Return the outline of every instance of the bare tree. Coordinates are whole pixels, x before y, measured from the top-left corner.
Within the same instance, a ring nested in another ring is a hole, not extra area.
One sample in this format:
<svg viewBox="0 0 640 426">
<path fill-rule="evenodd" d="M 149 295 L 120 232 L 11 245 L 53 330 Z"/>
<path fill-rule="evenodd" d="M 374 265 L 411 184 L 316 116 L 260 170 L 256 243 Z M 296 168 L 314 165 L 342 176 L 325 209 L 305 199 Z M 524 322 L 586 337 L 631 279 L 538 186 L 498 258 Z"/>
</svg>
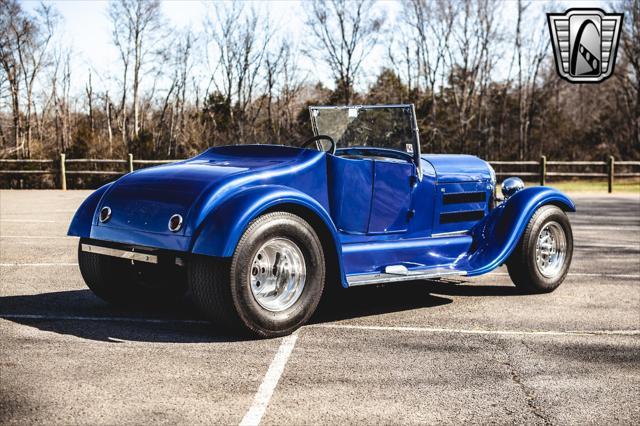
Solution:
<svg viewBox="0 0 640 426">
<path fill-rule="evenodd" d="M 93 93 L 92 77 L 91 70 L 89 70 L 89 74 L 88 81 L 85 87 L 85 91 L 87 96 L 88 110 L 91 134 L 93 135 L 95 127 L 95 121 L 93 105 L 94 91 Z"/>
<path fill-rule="evenodd" d="M 104 97 L 104 101 L 106 122 L 105 125 L 108 137 L 108 150 L 109 158 L 113 158 L 113 137 L 112 124 L 113 120 L 112 116 L 113 106 L 111 101 L 109 95 L 108 91 L 106 91 Z"/>
<path fill-rule="evenodd" d="M 194 35 L 190 30 L 186 30 L 179 33 L 174 47 L 166 59 L 166 63 L 170 64 L 169 68 L 172 70 L 169 87 L 166 91 L 162 105 L 160 117 L 157 123 L 157 133 L 161 133 L 160 128 L 168 129 L 166 153 L 170 156 L 174 154 L 178 141 L 184 139 L 187 123 L 186 110 L 188 101 L 187 96 L 187 87 L 189 82 L 189 78 L 194 64 L 192 53 L 194 45 Z"/>
<path fill-rule="evenodd" d="M 254 124 L 262 108 L 262 101 L 254 105 L 254 100 L 263 98 L 256 96 L 266 52 L 273 33 L 270 27 L 268 16 L 260 14 L 254 7 L 247 11 L 243 2 L 234 1 L 229 4 L 216 3 L 209 15 L 205 26 L 207 30 L 208 44 L 213 44 L 214 54 L 217 59 L 215 67 L 211 71 L 211 80 L 218 93 L 222 94 L 231 114 L 232 126 L 241 140 L 245 139 L 247 124 Z"/>
<path fill-rule="evenodd" d="M 614 5 L 613 9 L 625 13 L 621 30 L 621 57 L 620 64 L 623 72 L 616 71 L 616 78 L 619 84 L 616 88 L 622 92 L 623 103 L 632 128 L 627 137 L 629 147 L 624 150 L 629 155 L 640 150 L 640 27 L 640 0 L 628 1 L 621 1 Z"/>
<path fill-rule="evenodd" d="M 520 160 L 524 160 L 529 155 L 529 140 L 537 92 L 537 82 L 543 62 L 548 51 L 550 40 L 546 28 L 542 28 L 538 31 L 531 32 L 528 37 L 524 35 L 522 26 L 524 21 L 528 18 L 526 11 L 530 4 L 518 0 L 517 16 L 515 40 L 515 48 L 517 56 L 518 80 L 517 88 L 519 109 L 519 146 L 518 155 Z"/>
<path fill-rule="evenodd" d="M 15 0 L 1 0 L 0 7 L 0 25 L 3 29 L 0 33 L 0 61 L 10 88 L 13 122 L 15 152 L 17 156 L 29 156 L 32 138 L 32 115 L 34 90 L 37 78 L 48 60 L 49 46 L 54 34 L 57 21 L 57 16 L 49 5 L 41 4 L 36 11 L 34 16 L 27 16 Z M 24 88 L 24 99 L 22 102 L 20 93 Z M 24 110 L 24 122 L 22 115 Z"/>
<path fill-rule="evenodd" d="M 561 80 L 553 66 L 547 26 L 532 23 L 545 21 L 531 0 L 521 0 L 505 6 L 498 0 L 408 0 L 398 8 L 396 25 L 384 32 L 372 0 L 330 0 L 305 3 L 307 37 L 298 43 L 293 35 L 278 31 L 261 4 L 238 1 L 210 3 L 203 34 L 173 28 L 169 45 L 160 36 L 165 33 L 158 0 L 116 0 L 108 6 L 113 42 L 119 51 L 117 74 L 92 67 L 84 82 L 77 79 L 78 57 L 55 32 L 57 18 L 51 5 L 24 7 L 19 0 L 0 0 L 0 131 L 0 156 L 51 158 L 63 150 L 70 155 L 120 158 L 130 152 L 143 158 L 183 158 L 211 145 L 234 143 L 291 143 L 309 132 L 307 105 L 314 103 L 380 103 L 415 102 L 424 148 L 446 152 L 475 152 L 491 159 L 529 159 L 541 153 L 556 159 L 601 159 L 608 154 L 631 160 L 640 159 L 640 0 L 615 0 L 609 9 L 625 13 L 615 71 L 611 79 L 597 85 L 571 85 Z M 334 91 L 309 78 L 311 70 L 303 68 L 302 54 L 312 57 L 311 67 L 328 66 L 336 83 Z M 386 50 L 389 61 L 379 67 L 366 67 L 369 52 Z M 18 181 L 9 174 L 1 174 L 0 185 Z M 376 77 L 366 89 L 361 83 L 365 74 Z M 31 174 L 19 179 L 41 183 L 42 177 Z M 81 176 L 82 181 L 98 184 L 98 177 Z"/>
<path fill-rule="evenodd" d="M 274 97 L 274 93 L 279 75 L 281 73 L 285 58 L 288 53 L 289 47 L 288 42 L 283 41 L 274 52 L 269 52 L 266 56 L 265 62 L 266 80 L 267 112 L 267 129 L 269 136 L 273 137 L 279 133 L 276 128 L 274 120 L 273 104 Z"/>
<path fill-rule="evenodd" d="M 54 116 L 53 120 L 55 128 L 55 134 L 59 152 L 65 152 L 71 144 L 71 117 L 70 106 L 71 100 L 70 96 L 71 78 L 71 50 L 62 51 L 61 49 L 57 54 L 54 60 L 54 66 L 52 73 L 50 84 L 51 90 L 51 97 L 53 101 L 54 109 Z"/>
<path fill-rule="evenodd" d="M 413 0 L 403 3 L 402 22 L 408 24 L 412 30 L 412 37 L 415 48 L 414 60 L 411 61 L 418 74 L 417 83 L 422 84 L 430 96 L 430 111 L 431 119 L 428 143 L 435 144 L 439 137 L 439 129 L 437 124 L 438 98 L 436 94 L 436 81 L 446 65 L 447 53 L 450 48 L 451 37 L 455 22 L 460 12 L 458 2 L 441 0 L 436 1 L 422 0 Z M 412 53 L 407 52 L 407 57 Z M 411 85 L 409 81 L 409 89 Z"/>
<path fill-rule="evenodd" d="M 406 84 L 408 92 L 412 92 L 419 89 L 419 71 L 417 61 L 419 57 L 418 48 L 413 36 L 410 32 L 405 30 L 405 25 L 399 24 L 394 30 L 391 40 L 387 48 L 387 57 L 395 74 L 399 76 Z"/>
<path fill-rule="evenodd" d="M 471 123 L 478 112 L 474 108 L 479 87 L 479 77 L 484 64 L 488 61 L 488 53 L 492 50 L 489 46 L 496 38 L 495 34 L 496 0 L 480 0 L 476 2 L 465 0 L 455 24 L 452 34 L 452 42 L 447 47 L 447 54 L 452 67 L 450 76 L 453 98 L 456 106 L 458 119 L 457 132 L 458 145 L 461 152 L 466 152 L 468 134 Z"/>
<path fill-rule="evenodd" d="M 308 52 L 311 57 L 323 60 L 329 67 L 341 94 L 341 100 L 346 104 L 351 103 L 355 79 L 359 72 L 364 59 L 376 44 L 378 34 L 381 28 L 383 21 L 382 17 L 374 15 L 374 2 L 367 0 L 333 0 L 327 1 L 313 0 L 308 13 L 306 24 L 313 37 L 315 43 Z"/>
<path fill-rule="evenodd" d="M 129 77 L 129 68 L 132 67 L 131 83 L 132 89 L 133 127 L 130 136 L 137 138 L 140 131 L 140 89 L 143 70 L 148 63 L 149 55 L 156 48 L 157 38 L 163 25 L 162 13 L 159 0 L 119 0 L 109 3 L 109 15 L 113 26 L 112 31 L 113 42 L 118 48 L 123 67 L 121 108 L 123 142 L 126 142 L 126 111 L 127 85 Z"/>
<path fill-rule="evenodd" d="M 9 88 L 11 100 L 14 151 L 19 158 L 22 150 L 20 96 L 21 85 L 20 78 L 20 63 L 17 52 L 26 41 L 23 41 L 31 36 L 32 30 L 17 1 L 13 0 L 1 0 L 0 15 L 0 27 L 12 30 L 0 32 L 0 59 Z"/>
</svg>

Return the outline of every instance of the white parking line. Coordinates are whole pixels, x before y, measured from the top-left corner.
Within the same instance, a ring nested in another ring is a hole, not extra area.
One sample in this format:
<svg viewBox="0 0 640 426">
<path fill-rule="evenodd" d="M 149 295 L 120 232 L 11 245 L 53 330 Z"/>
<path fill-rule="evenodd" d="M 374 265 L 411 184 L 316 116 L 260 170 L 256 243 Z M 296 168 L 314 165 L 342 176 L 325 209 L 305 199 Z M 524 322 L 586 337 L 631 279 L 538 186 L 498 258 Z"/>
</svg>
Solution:
<svg viewBox="0 0 640 426">
<path fill-rule="evenodd" d="M 640 243 L 632 245 L 614 244 L 591 243 L 585 243 L 574 246 L 575 249 L 594 248 L 612 248 L 633 249 L 640 249 Z"/>
<path fill-rule="evenodd" d="M 568 276 L 578 277 L 582 276 L 583 277 L 602 277 L 623 278 L 640 279 L 640 274 L 636 275 L 637 274 L 626 274 L 604 273 L 569 273 Z M 493 275 L 508 276 L 509 274 L 505 272 L 491 272 L 485 275 Z"/>
<path fill-rule="evenodd" d="M 493 335 L 519 335 L 580 336 L 605 336 L 612 335 L 631 336 L 640 335 L 640 329 L 616 330 L 502 330 L 444 328 L 428 327 L 398 326 L 379 326 L 340 324 L 310 324 L 302 328 L 320 328 L 383 331 L 458 334 Z M 211 324 L 205 320 L 146 318 L 124 317 L 99 317 L 23 314 L 0 314 L 0 318 L 10 320 L 74 321 L 111 322 L 125 322 L 159 324 Z M 258 395 L 262 395 L 258 401 L 262 401 L 268 389 L 272 385 L 271 394 L 277 384 L 277 380 L 280 376 L 297 338 L 297 332 L 284 338 L 278 352 L 274 358 L 251 408 L 257 407 Z"/>
<path fill-rule="evenodd" d="M 9 235 L 0 235 L 0 238 L 17 239 L 69 239 L 69 241 L 72 241 L 72 237 L 66 236 L 31 236 Z"/>
<path fill-rule="evenodd" d="M 239 426 L 251 426 L 259 424 L 265 412 L 271 398 L 295 345 L 299 334 L 295 333 L 285 337 L 282 341 L 277 353 L 272 361 L 254 398 L 251 406 L 241 421 Z"/>
<path fill-rule="evenodd" d="M 39 315 L 31 314 L 4 314 L 0 313 L 0 318 L 12 320 L 33 320 L 56 321 L 83 321 L 106 322 L 133 322 L 140 323 L 163 324 L 210 324 L 210 322 L 203 320 L 173 319 L 160 319 L 146 318 L 124 317 L 98 317 L 76 316 Z"/>
<path fill-rule="evenodd" d="M 56 223 L 56 221 L 50 220 L 30 219 L 0 219 L 0 222 L 24 223 Z"/>
<path fill-rule="evenodd" d="M 78 263 L 0 263 L 0 267 L 19 267 L 23 266 L 30 267 L 39 267 L 72 266 L 78 266 Z"/>
<path fill-rule="evenodd" d="M 639 228 L 640 225 L 636 225 L 632 224 L 621 226 L 599 225 L 589 225 L 573 224 L 574 231 L 587 230 L 597 230 L 602 231 L 606 230 L 617 231 L 628 231 L 632 228 Z"/>
<path fill-rule="evenodd" d="M 390 326 L 374 326 L 358 325 L 336 324 L 314 324 L 306 327 L 319 328 L 348 329 L 380 331 L 413 332 L 438 333 L 461 334 L 498 335 L 549 335 L 554 336 L 577 335 L 640 335 L 640 330 L 587 330 L 581 331 L 577 330 L 561 331 L 541 331 L 531 330 L 527 331 L 511 330 L 493 330 L 471 329 L 458 329 L 440 328 L 418 327 Z"/>
</svg>

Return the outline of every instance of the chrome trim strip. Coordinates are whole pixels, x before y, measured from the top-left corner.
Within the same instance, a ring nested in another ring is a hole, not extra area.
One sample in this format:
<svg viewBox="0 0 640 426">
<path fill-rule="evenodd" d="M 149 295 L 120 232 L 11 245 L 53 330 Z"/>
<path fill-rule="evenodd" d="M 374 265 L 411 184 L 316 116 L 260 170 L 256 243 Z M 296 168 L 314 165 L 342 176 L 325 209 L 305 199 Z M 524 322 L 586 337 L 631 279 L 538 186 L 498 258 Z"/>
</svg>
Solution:
<svg viewBox="0 0 640 426">
<path fill-rule="evenodd" d="M 409 275 L 397 275 L 385 273 L 380 273 L 372 274 L 347 276 L 348 287 L 362 286 L 365 285 L 386 283 L 406 281 L 410 281 L 426 279 L 437 278 L 454 275 L 461 276 L 467 275 L 466 271 L 455 270 L 440 268 L 415 271 L 409 271 Z"/>
<path fill-rule="evenodd" d="M 447 237 L 456 236 L 468 235 L 470 230 L 462 230 L 460 231 L 453 231 L 449 232 L 439 233 L 432 234 L 432 237 L 435 238 Z"/>
<path fill-rule="evenodd" d="M 156 264 L 158 263 L 158 257 L 155 255 L 148 254 L 131 251 L 127 251 L 99 246 L 87 244 L 82 244 L 81 247 L 82 251 L 109 256 L 126 259 Z"/>
</svg>

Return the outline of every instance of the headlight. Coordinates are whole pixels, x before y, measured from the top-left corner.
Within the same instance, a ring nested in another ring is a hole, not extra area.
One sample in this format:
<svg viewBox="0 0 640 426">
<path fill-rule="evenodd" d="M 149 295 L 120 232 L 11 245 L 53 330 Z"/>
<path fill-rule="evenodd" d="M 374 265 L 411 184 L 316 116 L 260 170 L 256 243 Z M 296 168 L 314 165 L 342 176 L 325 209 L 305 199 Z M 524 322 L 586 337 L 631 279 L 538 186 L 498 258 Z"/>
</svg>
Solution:
<svg viewBox="0 0 640 426">
<path fill-rule="evenodd" d="M 524 188 L 524 183 L 521 178 L 515 177 L 511 177 L 504 180 L 501 187 L 503 196 L 505 200 Z"/>
</svg>

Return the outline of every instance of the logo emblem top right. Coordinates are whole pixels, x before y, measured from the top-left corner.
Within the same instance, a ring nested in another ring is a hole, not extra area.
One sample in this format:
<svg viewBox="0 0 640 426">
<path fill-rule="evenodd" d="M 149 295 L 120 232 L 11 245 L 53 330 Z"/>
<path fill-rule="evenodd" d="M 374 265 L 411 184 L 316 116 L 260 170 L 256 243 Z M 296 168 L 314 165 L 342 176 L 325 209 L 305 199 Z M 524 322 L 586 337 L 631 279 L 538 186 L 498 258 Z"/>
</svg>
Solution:
<svg viewBox="0 0 640 426">
<path fill-rule="evenodd" d="M 623 14 L 613 13 L 606 13 L 600 9 L 569 9 L 564 14 L 548 13 L 547 16 L 558 74 L 564 79 L 572 83 L 597 83 L 603 81 L 612 75 L 614 68 Z"/>
</svg>

